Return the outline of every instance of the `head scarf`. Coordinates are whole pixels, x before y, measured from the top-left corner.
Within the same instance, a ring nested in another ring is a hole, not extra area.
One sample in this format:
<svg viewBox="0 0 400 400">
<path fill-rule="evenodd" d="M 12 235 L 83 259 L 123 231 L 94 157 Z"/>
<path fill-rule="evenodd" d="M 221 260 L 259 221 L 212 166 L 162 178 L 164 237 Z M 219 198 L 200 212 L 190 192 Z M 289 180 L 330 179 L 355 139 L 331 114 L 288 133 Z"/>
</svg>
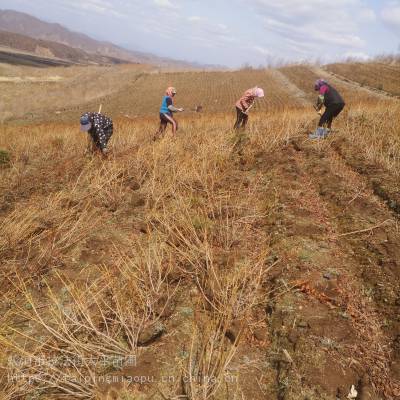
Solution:
<svg viewBox="0 0 400 400">
<path fill-rule="evenodd" d="M 318 79 L 315 83 L 314 89 L 317 90 L 319 90 L 323 85 L 328 84 L 326 83 L 328 82 L 323 79 Z"/>
<path fill-rule="evenodd" d="M 247 90 L 246 93 L 248 95 L 254 97 L 264 97 L 264 93 L 263 89 L 262 89 L 257 86 Z"/>
<path fill-rule="evenodd" d="M 256 97 L 260 98 L 264 97 L 264 90 L 262 88 L 258 88 L 258 86 L 255 91 Z"/>
<path fill-rule="evenodd" d="M 172 97 L 173 94 L 176 94 L 176 89 L 173 87 L 168 87 L 166 91 L 166 95 L 170 97 Z"/>
<path fill-rule="evenodd" d="M 89 114 L 87 113 L 86 113 L 82 115 L 80 119 L 80 128 L 82 132 L 87 132 L 91 129 L 92 125 Z"/>
</svg>

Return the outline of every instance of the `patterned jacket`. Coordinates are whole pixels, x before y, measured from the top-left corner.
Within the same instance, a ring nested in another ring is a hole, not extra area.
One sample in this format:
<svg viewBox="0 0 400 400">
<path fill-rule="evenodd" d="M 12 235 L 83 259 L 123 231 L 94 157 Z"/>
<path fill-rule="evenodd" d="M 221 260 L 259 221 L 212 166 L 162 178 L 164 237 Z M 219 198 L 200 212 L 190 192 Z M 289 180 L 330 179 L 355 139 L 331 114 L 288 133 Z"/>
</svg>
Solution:
<svg viewBox="0 0 400 400">
<path fill-rule="evenodd" d="M 248 89 L 243 95 L 236 103 L 236 107 L 240 109 L 241 111 L 246 112 L 250 106 L 252 106 L 255 100 L 256 96 L 256 88 L 257 90 L 256 86 L 255 88 Z"/>
<path fill-rule="evenodd" d="M 106 148 L 109 140 L 113 133 L 113 124 L 112 119 L 102 114 L 94 112 L 89 112 L 85 114 L 89 119 L 92 125 L 91 129 L 88 132 L 96 143 L 101 149 Z"/>
</svg>

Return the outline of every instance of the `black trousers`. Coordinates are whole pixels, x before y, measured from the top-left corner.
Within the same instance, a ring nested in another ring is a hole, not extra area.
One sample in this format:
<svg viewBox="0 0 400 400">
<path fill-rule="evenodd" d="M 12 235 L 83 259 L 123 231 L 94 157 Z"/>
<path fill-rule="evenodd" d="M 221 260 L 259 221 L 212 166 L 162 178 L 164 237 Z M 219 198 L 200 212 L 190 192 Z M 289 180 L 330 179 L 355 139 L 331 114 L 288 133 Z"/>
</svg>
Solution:
<svg viewBox="0 0 400 400">
<path fill-rule="evenodd" d="M 246 125 L 248 121 L 248 115 L 243 112 L 242 110 L 237 107 L 236 108 L 237 114 L 237 118 L 234 127 L 234 129 L 237 130 L 241 128 L 245 128 Z"/>
<path fill-rule="evenodd" d="M 335 118 L 340 114 L 346 104 L 342 103 L 340 104 L 333 104 L 327 107 L 324 113 L 321 117 L 319 124 L 320 127 L 322 127 L 326 124 L 329 129 L 331 126 L 334 118 Z"/>
<path fill-rule="evenodd" d="M 164 114 L 160 113 L 160 125 L 158 133 L 164 133 L 166 129 L 168 124 L 175 124 L 176 128 L 177 131 L 178 129 L 178 123 L 174 118 L 172 114 Z"/>
</svg>

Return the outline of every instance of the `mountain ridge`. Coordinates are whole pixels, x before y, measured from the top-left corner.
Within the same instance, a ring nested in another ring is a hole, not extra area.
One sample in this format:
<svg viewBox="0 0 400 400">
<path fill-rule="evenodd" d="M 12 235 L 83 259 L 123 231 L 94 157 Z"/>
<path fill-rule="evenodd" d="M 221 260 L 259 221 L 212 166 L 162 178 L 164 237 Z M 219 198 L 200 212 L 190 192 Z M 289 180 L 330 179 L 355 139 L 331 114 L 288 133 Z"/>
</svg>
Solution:
<svg viewBox="0 0 400 400">
<path fill-rule="evenodd" d="M 207 68 L 211 68 L 211 66 L 204 66 L 200 64 L 158 56 L 151 53 L 126 49 L 110 42 L 97 40 L 84 33 L 76 32 L 58 23 L 53 23 L 47 22 L 29 14 L 17 11 L 6 9 L 0 9 L 0 30 L 31 37 L 32 38 L 59 43 L 73 48 L 82 50 L 88 53 L 100 55 L 136 63 L 150 64 L 162 66 L 167 66 L 184 67 L 192 69 Z"/>
<path fill-rule="evenodd" d="M 112 57 L 86 52 L 82 49 L 74 48 L 64 44 L 41 39 L 37 39 L 24 35 L 7 31 L 0 30 L 0 46 L 22 52 L 27 52 L 35 56 L 63 60 L 75 64 L 117 64 L 126 63 L 127 61 L 114 57 Z"/>
</svg>

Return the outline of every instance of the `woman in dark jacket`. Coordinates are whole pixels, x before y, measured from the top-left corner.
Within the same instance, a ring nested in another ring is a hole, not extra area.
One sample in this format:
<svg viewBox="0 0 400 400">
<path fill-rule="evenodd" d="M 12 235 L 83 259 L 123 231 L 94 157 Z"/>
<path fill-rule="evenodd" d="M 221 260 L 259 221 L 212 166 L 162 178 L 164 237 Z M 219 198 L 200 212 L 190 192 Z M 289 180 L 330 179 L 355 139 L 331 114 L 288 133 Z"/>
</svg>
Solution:
<svg viewBox="0 0 400 400">
<path fill-rule="evenodd" d="M 322 138 L 326 137 L 330 132 L 333 120 L 335 118 L 340 114 L 344 107 L 345 103 L 343 99 L 336 89 L 329 84 L 324 79 L 318 79 L 315 83 L 314 89 L 319 92 L 319 94 L 315 108 L 317 112 L 320 112 L 322 106 L 325 106 L 325 111 L 322 115 L 319 122 L 316 132 L 309 136 L 311 139 Z"/>
</svg>

